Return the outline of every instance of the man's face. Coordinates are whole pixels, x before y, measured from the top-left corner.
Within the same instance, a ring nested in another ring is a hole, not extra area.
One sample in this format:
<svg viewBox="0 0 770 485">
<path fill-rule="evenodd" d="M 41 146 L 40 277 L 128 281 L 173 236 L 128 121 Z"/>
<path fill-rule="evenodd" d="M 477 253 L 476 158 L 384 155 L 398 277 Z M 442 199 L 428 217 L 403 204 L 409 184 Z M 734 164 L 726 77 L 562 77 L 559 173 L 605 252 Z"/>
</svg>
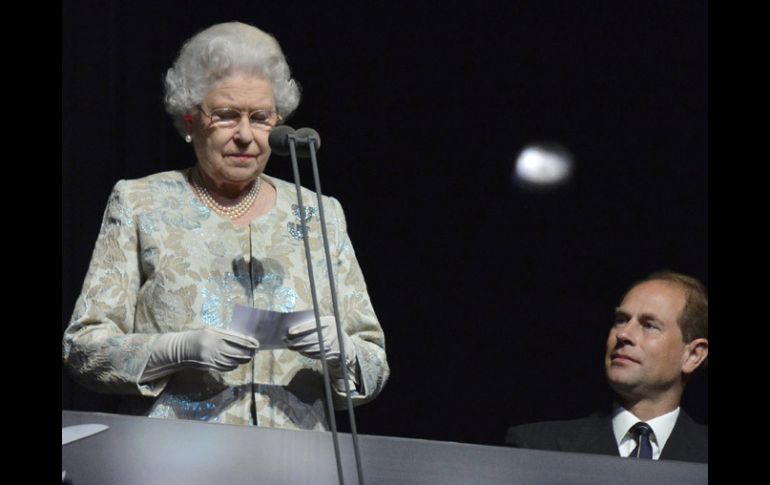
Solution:
<svg viewBox="0 0 770 485">
<path fill-rule="evenodd" d="M 682 392 L 682 372 L 687 356 L 687 348 L 677 321 L 686 302 L 686 293 L 679 285 L 666 281 L 654 280 L 641 283 L 628 292 L 616 311 L 615 321 L 608 335 L 605 362 L 606 375 L 611 388 L 623 398 L 654 398 L 670 392 Z"/>
</svg>

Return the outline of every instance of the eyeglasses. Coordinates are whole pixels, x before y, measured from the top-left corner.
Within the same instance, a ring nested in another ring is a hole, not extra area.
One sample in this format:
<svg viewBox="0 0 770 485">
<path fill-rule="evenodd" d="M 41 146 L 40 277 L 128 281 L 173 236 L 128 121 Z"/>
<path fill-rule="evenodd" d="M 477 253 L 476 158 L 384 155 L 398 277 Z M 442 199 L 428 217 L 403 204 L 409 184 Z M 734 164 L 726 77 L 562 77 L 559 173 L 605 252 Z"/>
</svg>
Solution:
<svg viewBox="0 0 770 485">
<path fill-rule="evenodd" d="M 207 113 L 200 105 L 196 107 L 211 120 L 211 125 L 220 128 L 229 129 L 234 128 L 240 124 L 244 112 L 247 113 L 250 126 L 254 129 L 270 130 L 278 124 L 282 119 L 276 111 L 260 109 L 249 112 L 242 111 L 234 108 L 218 108 L 212 109 L 211 114 Z"/>
</svg>

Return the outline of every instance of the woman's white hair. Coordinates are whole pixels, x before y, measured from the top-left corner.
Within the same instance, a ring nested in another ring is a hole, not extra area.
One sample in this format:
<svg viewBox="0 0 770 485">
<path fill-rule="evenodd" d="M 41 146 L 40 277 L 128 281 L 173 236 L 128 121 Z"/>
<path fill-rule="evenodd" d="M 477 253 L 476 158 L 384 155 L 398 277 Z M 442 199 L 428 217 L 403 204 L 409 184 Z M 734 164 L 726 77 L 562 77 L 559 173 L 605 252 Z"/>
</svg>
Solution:
<svg viewBox="0 0 770 485">
<path fill-rule="evenodd" d="M 173 66 L 167 71 L 165 79 L 165 109 L 172 116 L 175 125 L 181 134 L 185 134 L 183 116 L 200 104 L 207 94 L 218 81 L 236 74 L 256 75 L 269 81 L 272 86 L 277 111 L 285 119 L 297 108 L 300 98 L 299 84 L 291 77 L 290 69 L 276 39 L 271 35 L 253 26 L 238 22 L 228 22 L 214 25 L 200 32 L 185 42 Z"/>
</svg>

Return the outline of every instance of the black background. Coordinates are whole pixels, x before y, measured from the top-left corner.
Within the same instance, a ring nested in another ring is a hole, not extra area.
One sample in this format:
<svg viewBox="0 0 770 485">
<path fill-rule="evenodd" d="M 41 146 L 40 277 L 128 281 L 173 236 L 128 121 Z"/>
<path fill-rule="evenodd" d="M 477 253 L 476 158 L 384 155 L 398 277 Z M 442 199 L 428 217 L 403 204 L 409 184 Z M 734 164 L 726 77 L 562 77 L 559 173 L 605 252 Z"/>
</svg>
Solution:
<svg viewBox="0 0 770 485">
<path fill-rule="evenodd" d="M 211 24 L 232 19 L 251 23 L 276 36 L 303 91 L 303 101 L 288 125 L 315 127 L 324 140 L 319 156 L 324 193 L 338 198 L 345 208 L 350 233 L 375 308 L 386 333 L 391 379 L 378 399 L 355 410 L 359 433 L 500 445 L 507 425 L 539 420 L 585 416 L 610 397 L 601 375 L 604 344 L 616 303 L 629 284 L 661 267 L 688 273 L 708 283 L 707 2 L 560 2 L 543 0 L 471 2 L 461 6 L 391 2 L 381 6 L 320 2 L 107 2 L 67 0 L 62 3 L 62 329 L 66 327 L 83 280 L 109 192 L 116 181 L 193 165 L 193 154 L 174 129 L 162 106 L 162 78 L 184 40 Z M 563 143 L 576 157 L 576 173 L 570 184 L 549 193 L 524 192 L 511 183 L 512 160 L 524 145 L 541 139 Z M 62 371 L 62 409 L 110 410 L 115 399 L 88 392 L 70 381 Z M 683 406 L 698 422 L 708 423 L 708 373 L 688 385 Z M 273 157 L 266 173 L 291 180 L 291 170 L 286 158 Z M 309 169 L 304 171 L 303 185 L 312 186 Z"/>
</svg>

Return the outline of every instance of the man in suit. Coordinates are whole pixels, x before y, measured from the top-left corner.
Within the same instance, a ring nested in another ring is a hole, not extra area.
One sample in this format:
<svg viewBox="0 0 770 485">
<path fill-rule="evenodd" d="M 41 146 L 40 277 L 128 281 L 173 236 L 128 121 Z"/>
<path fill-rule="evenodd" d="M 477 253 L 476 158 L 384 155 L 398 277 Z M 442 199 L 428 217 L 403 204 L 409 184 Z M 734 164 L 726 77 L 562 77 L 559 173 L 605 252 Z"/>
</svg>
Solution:
<svg viewBox="0 0 770 485">
<path fill-rule="evenodd" d="M 508 428 L 506 444 L 517 447 L 696 462 L 708 463 L 708 428 L 695 423 L 679 406 L 688 378 L 700 367 L 705 366 L 708 354 L 708 303 L 705 287 L 695 278 L 669 271 L 660 271 L 633 285 L 625 295 L 615 313 L 615 319 L 607 339 L 605 359 L 605 375 L 616 399 L 611 411 L 598 413 L 576 420 L 533 423 Z"/>
</svg>

